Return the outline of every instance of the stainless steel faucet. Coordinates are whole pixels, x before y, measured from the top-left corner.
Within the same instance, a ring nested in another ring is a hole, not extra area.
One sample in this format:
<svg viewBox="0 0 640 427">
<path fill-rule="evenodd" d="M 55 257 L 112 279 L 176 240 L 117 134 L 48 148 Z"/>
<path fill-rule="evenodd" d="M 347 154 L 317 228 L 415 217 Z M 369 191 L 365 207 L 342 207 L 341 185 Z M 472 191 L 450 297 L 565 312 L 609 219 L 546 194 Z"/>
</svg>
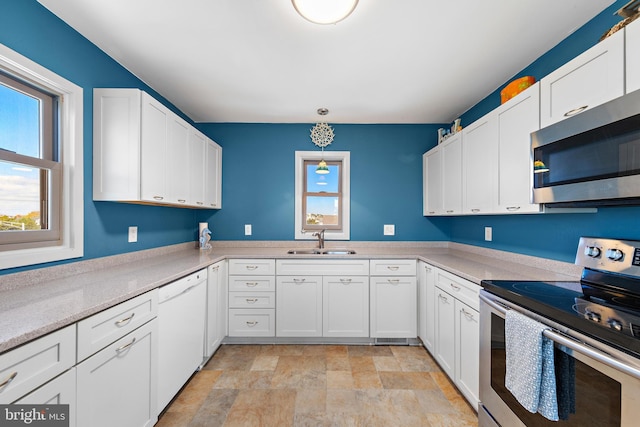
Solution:
<svg viewBox="0 0 640 427">
<path fill-rule="evenodd" d="M 324 237 L 325 229 L 322 229 L 321 231 L 314 233 L 311 235 L 318 238 L 318 249 L 324 249 Z"/>
</svg>

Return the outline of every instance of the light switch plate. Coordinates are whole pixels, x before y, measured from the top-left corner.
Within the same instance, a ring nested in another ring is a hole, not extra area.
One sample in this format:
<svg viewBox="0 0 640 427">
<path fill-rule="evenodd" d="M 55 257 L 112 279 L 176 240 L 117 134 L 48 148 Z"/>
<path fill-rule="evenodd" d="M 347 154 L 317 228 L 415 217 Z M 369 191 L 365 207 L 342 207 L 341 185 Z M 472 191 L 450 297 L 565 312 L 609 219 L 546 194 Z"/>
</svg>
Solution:
<svg viewBox="0 0 640 427">
<path fill-rule="evenodd" d="M 132 243 L 133 242 L 137 242 L 137 237 L 138 231 L 137 226 L 130 226 L 128 229 L 128 242 Z"/>
<path fill-rule="evenodd" d="M 245 235 L 248 236 L 252 235 L 252 225 L 250 224 L 245 224 Z"/>
<path fill-rule="evenodd" d="M 395 225 L 393 224 L 385 224 L 384 227 L 384 235 L 388 235 L 391 236 L 395 235 Z"/>
<path fill-rule="evenodd" d="M 485 227 L 485 241 L 492 241 L 492 227 Z"/>
</svg>

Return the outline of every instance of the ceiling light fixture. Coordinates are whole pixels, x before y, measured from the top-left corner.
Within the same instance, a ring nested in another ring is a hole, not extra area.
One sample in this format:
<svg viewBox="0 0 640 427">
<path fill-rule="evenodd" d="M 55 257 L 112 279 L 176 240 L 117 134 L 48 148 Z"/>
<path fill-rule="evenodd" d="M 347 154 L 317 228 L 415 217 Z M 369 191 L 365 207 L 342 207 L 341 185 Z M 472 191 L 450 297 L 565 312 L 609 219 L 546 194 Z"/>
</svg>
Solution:
<svg viewBox="0 0 640 427">
<path fill-rule="evenodd" d="M 323 25 L 330 24 L 334 24 L 343 20 L 350 15 L 358 4 L 358 0 L 292 0 L 292 3 L 297 12 L 304 18 L 310 22 Z"/>
</svg>

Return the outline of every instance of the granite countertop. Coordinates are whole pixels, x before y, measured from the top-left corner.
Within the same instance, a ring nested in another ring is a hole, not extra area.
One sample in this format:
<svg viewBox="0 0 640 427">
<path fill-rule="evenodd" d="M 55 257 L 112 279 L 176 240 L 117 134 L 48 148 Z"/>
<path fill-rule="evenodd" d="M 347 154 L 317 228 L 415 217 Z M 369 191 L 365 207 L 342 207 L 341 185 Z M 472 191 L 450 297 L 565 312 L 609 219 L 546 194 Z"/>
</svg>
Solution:
<svg viewBox="0 0 640 427">
<path fill-rule="evenodd" d="M 355 258 L 364 259 L 413 258 L 421 260 L 478 284 L 484 279 L 541 280 L 577 280 L 581 269 L 572 264 L 446 242 L 351 242 L 347 246 L 331 241 L 327 248 L 347 247 L 356 251 L 355 255 L 330 256 L 326 255 L 288 255 L 287 249 L 313 246 L 310 242 L 244 242 L 213 242 L 213 249 L 200 251 L 191 243 L 84 261 L 8 275 L 0 276 L 0 353 L 73 323 L 126 300 L 171 282 L 227 258 Z"/>
</svg>

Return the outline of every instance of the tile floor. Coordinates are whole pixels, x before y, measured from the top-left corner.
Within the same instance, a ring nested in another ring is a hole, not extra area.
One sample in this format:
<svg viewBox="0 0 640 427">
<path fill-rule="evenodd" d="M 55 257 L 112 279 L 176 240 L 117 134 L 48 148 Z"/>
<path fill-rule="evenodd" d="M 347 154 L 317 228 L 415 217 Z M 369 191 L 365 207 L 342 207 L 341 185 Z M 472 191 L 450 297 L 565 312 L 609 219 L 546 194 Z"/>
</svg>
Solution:
<svg viewBox="0 0 640 427">
<path fill-rule="evenodd" d="M 223 345 L 204 368 L 194 376 L 161 416 L 156 427 L 199 426 L 285 427 L 322 426 L 420 426 L 429 427 L 452 426 L 459 427 L 478 426 L 476 413 L 452 384 L 426 350 L 421 347 L 392 346 L 294 345 Z"/>
</svg>

